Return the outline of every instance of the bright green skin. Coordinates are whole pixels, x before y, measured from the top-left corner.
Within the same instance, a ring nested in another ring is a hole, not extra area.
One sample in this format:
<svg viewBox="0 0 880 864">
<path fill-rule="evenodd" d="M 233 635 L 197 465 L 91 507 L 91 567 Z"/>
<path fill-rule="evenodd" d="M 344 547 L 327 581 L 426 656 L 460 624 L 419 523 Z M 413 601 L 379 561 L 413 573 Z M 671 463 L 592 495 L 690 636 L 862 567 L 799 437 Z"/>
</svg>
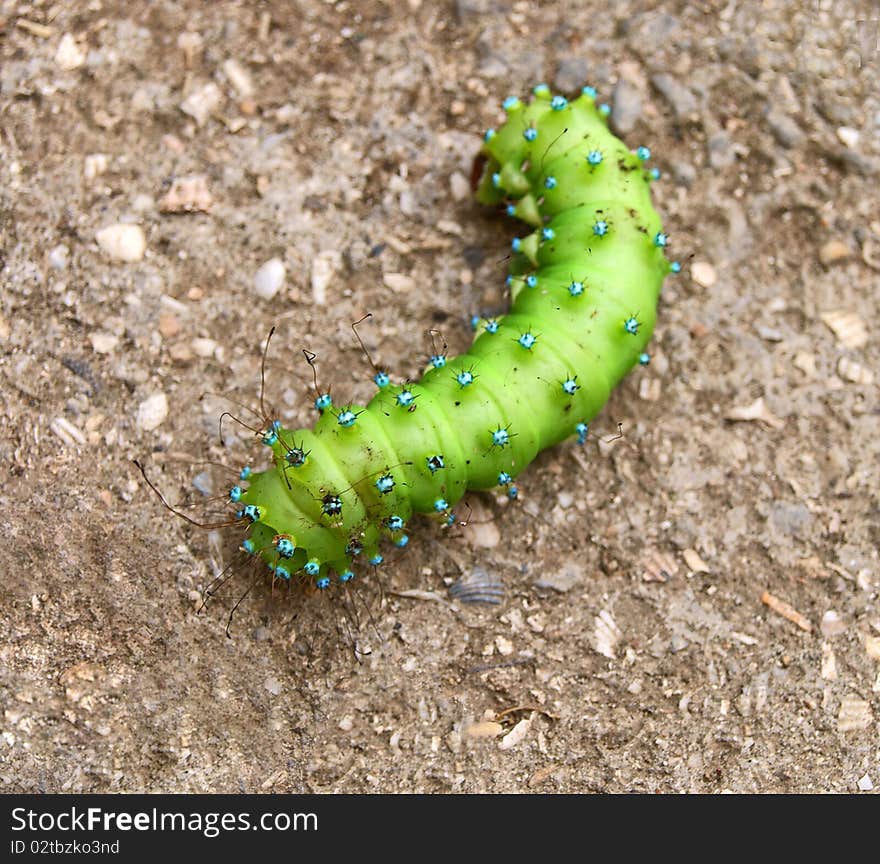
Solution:
<svg viewBox="0 0 880 864">
<path fill-rule="evenodd" d="M 320 577 L 355 569 L 378 551 L 380 539 L 393 535 L 384 523 L 391 514 L 408 521 L 413 512 L 433 513 L 438 498 L 454 506 L 468 489 L 496 488 L 502 470 L 515 478 L 541 451 L 574 434 L 577 422 L 588 422 L 601 410 L 611 391 L 637 361 L 653 331 L 657 299 L 669 264 L 653 238 L 663 229 L 650 200 L 648 176 L 639 159 L 611 133 L 590 96 L 583 95 L 560 110 L 551 109 L 549 91 L 538 89 L 530 106 L 519 101 L 507 109 L 507 122 L 482 148 L 487 164 L 476 196 L 484 204 L 514 203 L 517 216 L 538 229 L 526 238 L 510 265 L 512 308 L 493 334 L 485 331 L 485 321 L 469 352 L 427 372 L 418 384 L 392 385 L 378 392 L 367 407 L 345 406 L 359 415 L 348 429 L 338 424 L 339 406 L 325 411 L 312 430 L 278 430 L 274 468 L 253 475 L 241 502 L 259 507 L 259 520 L 250 526 L 250 537 L 258 553 L 272 568 L 280 562 L 293 575 L 309 559 L 320 561 Z M 280 534 L 289 536 L 298 549 L 290 561 L 281 560 L 272 541 Z M 340 496 L 342 513 L 334 517 L 322 514 L 322 500 L 327 493 Z M 310 454 L 301 468 L 286 467 L 285 455 L 294 446 Z M 413 409 L 396 404 L 396 394 L 407 388 L 416 396 Z M 388 473 L 396 483 L 391 493 L 381 494 L 374 483 Z M 461 370 L 473 371 L 475 382 L 463 389 L 454 377 Z M 505 446 L 493 445 L 492 431 L 506 428 L 511 438 Z M 345 551 L 352 538 L 362 543 L 364 553 L 352 559 Z M 561 382 L 576 375 L 579 388 L 572 396 L 564 393 Z M 521 346 L 517 339 L 528 331 L 538 338 L 531 350 Z M 426 461 L 439 453 L 445 467 L 432 473 Z M 602 152 L 602 162 L 593 168 L 585 158 L 593 149 Z M 599 219 L 608 223 L 608 234 L 596 237 L 592 228 Z M 571 296 L 568 287 L 574 279 L 585 284 L 581 296 Z M 627 333 L 623 322 L 634 316 L 639 324 L 637 334 Z M 531 126 L 539 133 L 532 143 L 522 133 Z M 553 229 L 555 238 L 541 241 L 541 228 Z M 527 287 L 524 278 L 531 273 L 539 279 L 536 287 Z M 555 177 L 556 188 L 545 188 L 547 176 Z"/>
</svg>

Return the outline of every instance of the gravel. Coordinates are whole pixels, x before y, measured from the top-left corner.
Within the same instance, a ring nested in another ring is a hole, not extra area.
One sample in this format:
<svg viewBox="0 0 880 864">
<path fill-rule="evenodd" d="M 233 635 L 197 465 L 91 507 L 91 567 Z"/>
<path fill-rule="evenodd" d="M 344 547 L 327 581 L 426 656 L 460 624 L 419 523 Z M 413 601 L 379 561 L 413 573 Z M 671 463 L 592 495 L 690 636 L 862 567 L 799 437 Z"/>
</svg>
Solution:
<svg viewBox="0 0 880 864">
<path fill-rule="evenodd" d="M 0 610 L 3 756 L 0 789 L 9 792 L 746 792 L 876 792 L 880 706 L 880 564 L 876 532 L 878 270 L 880 218 L 876 194 L 880 73 L 852 32 L 858 4 L 745 0 L 706 14 L 692 4 L 625 0 L 603 15 L 592 4 L 454 3 L 448 16 L 428 2 L 279 4 L 131 4 L 56 4 L 29 29 L 10 16 L 0 44 L 0 378 L 0 439 L 6 507 Z M 642 101 L 627 147 L 647 144 L 664 176 L 650 187 L 683 273 L 665 281 L 648 366 L 635 369 L 593 423 L 585 447 L 561 442 L 517 476 L 518 501 L 492 491 L 472 494 L 452 529 L 415 519 L 407 552 L 392 549 L 380 571 L 359 567 L 351 606 L 261 577 L 239 562 L 240 532 L 203 530 L 171 516 L 130 463 L 136 457 L 168 502 L 209 523 L 231 518 L 225 498 L 243 465 L 262 466 L 269 454 L 254 438 L 268 415 L 291 427 L 313 425 L 314 381 L 301 349 L 314 352 L 318 383 L 340 405 L 370 399 L 372 368 L 350 330 L 357 319 L 371 359 L 402 382 L 420 377 L 432 338 L 456 355 L 470 344 L 469 316 L 505 309 L 503 278 L 514 224 L 470 202 L 470 167 L 484 129 L 500 124 L 499 101 L 541 82 L 597 85 L 617 124 L 625 111 L 612 82 L 630 82 Z M 130 261 L 95 245 L 95 232 L 121 224 L 144 235 Z M 491 604 L 449 601 L 448 586 L 480 570 L 492 579 Z M 272 258 L 283 264 L 270 301 L 257 294 L 254 272 Z M 310 282 L 323 252 L 337 270 L 321 290 Z M 191 184 L 164 201 L 176 179 L 202 177 L 209 199 Z M 265 336 L 275 326 L 261 389 Z"/>
<path fill-rule="evenodd" d="M 286 269 L 283 261 L 279 258 L 272 258 L 261 265 L 254 275 L 253 284 L 254 290 L 258 297 L 266 301 L 273 300 L 283 286 L 286 278 Z"/>
</svg>

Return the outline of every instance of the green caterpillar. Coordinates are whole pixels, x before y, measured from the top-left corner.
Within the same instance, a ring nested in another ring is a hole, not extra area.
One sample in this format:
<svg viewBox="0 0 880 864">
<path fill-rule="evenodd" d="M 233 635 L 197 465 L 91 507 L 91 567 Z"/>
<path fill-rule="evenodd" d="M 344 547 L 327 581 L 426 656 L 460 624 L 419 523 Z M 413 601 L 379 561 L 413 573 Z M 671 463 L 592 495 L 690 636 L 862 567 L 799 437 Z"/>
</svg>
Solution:
<svg viewBox="0 0 880 864">
<path fill-rule="evenodd" d="M 360 562 L 381 564 L 380 542 L 388 538 L 398 546 L 407 545 L 406 527 L 413 513 L 436 514 L 450 525 L 456 519 L 452 509 L 466 491 L 501 487 L 516 498 L 515 479 L 541 451 L 573 435 L 583 444 L 589 423 L 606 402 L 612 389 L 635 364 L 649 362 L 644 350 L 653 330 L 658 296 L 666 273 L 679 269 L 663 255 L 668 240 L 650 200 L 649 182 L 658 172 L 646 169 L 647 147 L 632 153 L 607 129 L 607 106 L 597 105 L 592 87 L 570 102 L 541 85 L 528 105 L 513 96 L 505 101 L 506 123 L 485 135 L 477 199 L 484 204 L 506 206 L 507 212 L 535 229 L 514 242 L 508 283 L 513 306 L 505 318 L 475 320 L 478 334 L 469 352 L 453 359 L 436 353 L 419 383 L 394 384 L 383 370 L 373 377 L 379 390 L 368 405 L 336 407 L 328 393 L 319 394 L 314 405 L 321 415 L 313 429 L 287 430 L 276 420 L 260 433 L 275 462 L 266 472 L 241 471 L 242 484 L 229 491 L 238 519 L 249 527 L 242 548 L 261 559 L 284 581 L 300 575 L 321 590 L 353 579 Z"/>
</svg>

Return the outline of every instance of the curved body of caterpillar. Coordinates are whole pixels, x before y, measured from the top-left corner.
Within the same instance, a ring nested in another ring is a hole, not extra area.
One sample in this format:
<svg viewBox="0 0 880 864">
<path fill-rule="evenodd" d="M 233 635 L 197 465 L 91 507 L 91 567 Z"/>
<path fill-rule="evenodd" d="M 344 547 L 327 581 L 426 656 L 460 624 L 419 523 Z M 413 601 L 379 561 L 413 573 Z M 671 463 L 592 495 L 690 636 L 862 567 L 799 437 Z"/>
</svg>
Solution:
<svg viewBox="0 0 880 864">
<path fill-rule="evenodd" d="M 508 279 L 513 306 L 505 318 L 475 321 L 478 334 L 469 352 L 452 360 L 437 354 L 420 382 L 396 386 L 381 370 L 374 378 L 380 390 L 367 406 L 335 406 L 327 393 L 315 400 L 321 416 L 312 430 L 286 430 L 276 421 L 262 435 L 274 455 L 274 466 L 261 473 L 242 470 L 245 487 L 236 486 L 230 494 L 239 518 L 250 526 L 244 549 L 261 557 L 280 579 L 302 574 L 320 589 L 352 578 L 359 562 L 381 564 L 380 541 L 384 538 L 406 545 L 405 525 L 414 512 L 437 514 L 451 524 L 451 509 L 467 490 L 503 486 L 515 498 L 514 479 L 540 451 L 574 435 L 583 443 L 589 422 L 605 404 L 613 387 L 637 362 L 648 362 L 644 351 L 653 329 L 657 299 L 666 273 L 675 268 L 663 255 L 667 240 L 650 199 L 647 147 L 632 153 L 607 128 L 604 106 L 597 106 L 591 88 L 571 102 L 541 86 L 530 105 L 512 97 L 503 104 L 508 118 L 501 129 L 485 133 L 484 168 L 476 196 L 485 204 L 506 204 L 508 212 L 535 229 L 512 243 L 514 253 Z"/>
</svg>

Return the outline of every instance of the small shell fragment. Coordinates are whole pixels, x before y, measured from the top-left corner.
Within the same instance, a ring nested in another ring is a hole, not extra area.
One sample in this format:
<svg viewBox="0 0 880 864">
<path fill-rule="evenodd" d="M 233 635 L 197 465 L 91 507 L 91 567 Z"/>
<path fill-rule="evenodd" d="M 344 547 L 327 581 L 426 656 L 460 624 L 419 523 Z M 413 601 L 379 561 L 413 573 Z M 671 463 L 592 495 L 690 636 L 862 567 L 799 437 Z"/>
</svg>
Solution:
<svg viewBox="0 0 880 864">
<path fill-rule="evenodd" d="M 470 724 L 464 730 L 465 735 L 472 738 L 493 738 L 503 734 L 503 728 L 502 724 L 492 721 L 482 721 Z"/>
<path fill-rule="evenodd" d="M 56 417 L 50 425 L 51 431 L 60 439 L 69 446 L 74 446 L 81 445 L 86 443 L 86 439 L 82 431 L 63 417 Z"/>
<path fill-rule="evenodd" d="M 841 357 L 838 363 L 838 372 L 842 378 L 853 383 L 866 385 L 872 383 L 874 379 L 873 372 L 869 369 L 862 365 L 845 357 Z"/>
<path fill-rule="evenodd" d="M 855 313 L 840 309 L 827 311 L 821 315 L 822 320 L 832 331 L 837 339 L 844 347 L 852 349 L 863 347 L 868 342 L 868 333 L 865 323 L 862 318 Z"/>
<path fill-rule="evenodd" d="M 694 549 L 685 549 L 682 554 L 686 564 L 691 571 L 695 573 L 709 573 L 710 571 L 708 566 Z"/>
<path fill-rule="evenodd" d="M 784 427 L 784 421 L 772 414 L 766 406 L 763 397 L 759 397 L 754 402 L 747 406 L 731 408 L 725 415 L 725 419 L 736 421 L 760 421 L 775 429 L 780 429 Z"/>
<path fill-rule="evenodd" d="M 208 212 L 213 202 L 212 196 L 208 187 L 207 175 L 198 174 L 175 178 L 169 190 L 159 203 L 159 210 L 164 213 L 171 213 Z"/>
<path fill-rule="evenodd" d="M 519 744 L 524 740 L 530 729 L 532 724 L 532 717 L 520 721 L 504 736 L 499 745 L 500 749 L 505 750 L 511 749 Z"/>
<path fill-rule="evenodd" d="M 503 584 L 498 574 L 490 573 L 480 567 L 475 567 L 472 571 L 465 573 L 451 585 L 448 591 L 451 598 L 467 603 L 477 603 L 493 605 L 499 605 L 503 601 L 505 593 Z"/>
<path fill-rule="evenodd" d="M 762 602 L 775 612 L 793 623 L 806 632 L 812 632 L 812 625 L 810 621 L 786 602 L 765 591 L 761 598 Z"/>
<path fill-rule="evenodd" d="M 137 262 L 143 258 L 146 248 L 146 238 L 142 228 L 138 225 L 121 223 L 107 226 L 97 232 L 95 236 L 99 246 L 109 257 L 126 262 Z"/>
<path fill-rule="evenodd" d="M 643 581 L 648 582 L 658 582 L 665 583 L 670 578 L 678 574 L 678 564 L 672 556 L 666 553 L 654 550 L 647 555 L 644 561 L 644 570 L 642 574 Z"/>
<path fill-rule="evenodd" d="M 847 696 L 841 702 L 838 717 L 838 730 L 842 732 L 857 731 L 868 729 L 872 724 L 873 720 L 870 703 L 857 697 Z"/>
<path fill-rule="evenodd" d="M 698 261 L 691 264 L 690 271 L 693 281 L 702 287 L 709 289 L 714 286 L 717 280 L 717 274 L 715 268 L 707 262 Z"/>
<path fill-rule="evenodd" d="M 622 633 L 609 610 L 603 609 L 595 619 L 594 646 L 596 651 L 609 659 L 614 659 L 616 647 L 622 637 Z"/>
</svg>

